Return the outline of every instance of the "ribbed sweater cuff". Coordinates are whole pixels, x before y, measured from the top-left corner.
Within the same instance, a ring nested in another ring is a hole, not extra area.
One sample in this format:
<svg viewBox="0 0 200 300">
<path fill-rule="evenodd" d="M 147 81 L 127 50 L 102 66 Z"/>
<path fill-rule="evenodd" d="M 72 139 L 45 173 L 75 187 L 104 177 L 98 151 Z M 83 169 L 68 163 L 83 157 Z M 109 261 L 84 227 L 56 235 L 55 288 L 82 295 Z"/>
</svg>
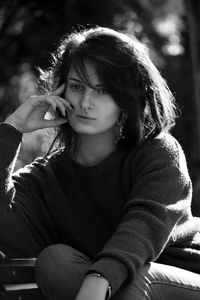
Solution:
<svg viewBox="0 0 200 300">
<path fill-rule="evenodd" d="M 126 266 L 121 262 L 118 260 L 114 258 L 107 258 L 103 257 L 105 258 L 101 258 L 97 261 L 92 264 L 91 264 L 90 268 L 88 272 L 94 271 L 99 273 L 103 275 L 109 282 L 111 286 L 112 290 L 112 296 L 116 292 L 125 281 L 127 279 L 128 275 L 128 270 Z"/>
<path fill-rule="evenodd" d="M 2 140 L 8 144 L 12 144 L 11 145 L 15 144 L 19 144 L 21 142 L 22 138 L 22 133 L 18 131 L 18 130 L 13 127 L 9 126 L 5 126 L 4 124 L 0 124 L 0 140 Z"/>
</svg>

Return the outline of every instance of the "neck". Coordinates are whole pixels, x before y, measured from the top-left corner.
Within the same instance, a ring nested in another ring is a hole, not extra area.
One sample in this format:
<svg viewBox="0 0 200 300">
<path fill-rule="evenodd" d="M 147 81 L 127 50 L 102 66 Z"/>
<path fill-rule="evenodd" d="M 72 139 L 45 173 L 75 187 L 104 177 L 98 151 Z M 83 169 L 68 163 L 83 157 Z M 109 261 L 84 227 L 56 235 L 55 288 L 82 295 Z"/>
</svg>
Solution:
<svg viewBox="0 0 200 300">
<path fill-rule="evenodd" d="M 96 164 L 100 162 L 111 154 L 117 147 L 114 142 L 114 139 L 110 137 L 110 135 L 105 136 L 105 134 L 103 135 L 94 135 L 96 136 L 88 135 L 81 135 L 80 138 L 80 145 L 76 159 L 77 162 L 84 166 L 91 166 Z"/>
</svg>

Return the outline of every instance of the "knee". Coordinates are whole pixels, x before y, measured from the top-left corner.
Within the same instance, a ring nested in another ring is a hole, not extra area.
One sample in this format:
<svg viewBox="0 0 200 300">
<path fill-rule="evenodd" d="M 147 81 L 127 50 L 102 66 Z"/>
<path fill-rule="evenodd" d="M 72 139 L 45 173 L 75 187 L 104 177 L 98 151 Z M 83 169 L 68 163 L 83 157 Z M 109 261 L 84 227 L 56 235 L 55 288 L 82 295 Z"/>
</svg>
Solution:
<svg viewBox="0 0 200 300">
<path fill-rule="evenodd" d="M 64 271 L 63 270 L 64 267 L 69 273 L 71 268 L 73 270 L 77 268 L 80 269 L 82 265 L 84 267 L 88 262 L 89 264 L 89 258 L 88 258 L 83 254 L 75 249 L 69 246 L 62 244 L 55 244 L 45 248 L 39 255 L 37 259 L 35 267 L 35 271 L 36 275 L 40 275 L 40 273 L 46 273 L 53 276 L 60 271 Z"/>
<path fill-rule="evenodd" d="M 55 296 L 53 295 L 57 293 L 56 289 L 60 287 L 60 286 L 59 282 L 57 282 L 59 275 L 58 273 L 60 268 L 59 266 L 60 262 L 59 254 L 61 245 L 51 245 L 44 249 L 39 255 L 36 262 L 35 267 L 35 279 L 38 286 L 40 288 L 46 299 L 50 299 L 50 295 L 52 295 L 52 299 L 57 299 L 53 297 Z"/>
<path fill-rule="evenodd" d="M 86 260 L 87 259 L 83 254 L 76 250 L 66 245 L 58 244 L 49 246 L 42 251 L 39 255 L 36 262 L 35 269 L 35 274 L 36 282 L 39 287 L 46 298 L 47 299 L 73 299 L 72 296 L 77 292 L 82 281 L 84 277 L 84 271 L 87 267 Z"/>
<path fill-rule="evenodd" d="M 55 273 L 55 260 L 57 260 L 58 259 L 59 245 L 52 245 L 47 247 L 39 254 L 35 266 L 35 271 L 36 279 L 40 278 L 39 279 L 44 277 L 43 274 L 46 274 L 44 273 L 51 275 L 54 271 Z"/>
<path fill-rule="evenodd" d="M 63 263 L 63 258 L 66 257 L 68 257 L 67 258 L 64 264 L 69 263 L 69 266 L 72 259 L 72 251 L 70 251 L 70 247 L 60 244 L 57 244 L 46 247 L 44 250 L 43 248 L 42 252 L 39 255 L 36 262 L 35 268 L 36 274 L 42 272 L 55 273 L 55 266 L 58 266 Z"/>
</svg>

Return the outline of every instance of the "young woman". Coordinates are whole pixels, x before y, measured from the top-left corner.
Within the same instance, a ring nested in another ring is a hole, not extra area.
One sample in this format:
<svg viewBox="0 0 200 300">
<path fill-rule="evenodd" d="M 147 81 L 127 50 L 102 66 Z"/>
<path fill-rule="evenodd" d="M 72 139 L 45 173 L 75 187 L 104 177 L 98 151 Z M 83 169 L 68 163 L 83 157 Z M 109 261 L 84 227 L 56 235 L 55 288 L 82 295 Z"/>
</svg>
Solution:
<svg viewBox="0 0 200 300">
<path fill-rule="evenodd" d="M 46 71 L 41 72 L 41 80 L 44 90 L 43 94 L 32 96 L 7 118 L 0 126 L 0 191 L 1 195 L 0 224 L 0 239 L 1 251 L 10 257 L 37 257 L 35 271 L 37 283 L 46 299 L 104 300 L 110 298 L 117 300 L 154 299 L 200 299 L 200 226 L 199 219 L 192 216 L 191 211 L 192 188 L 183 151 L 177 141 L 169 132 L 174 125 L 176 116 L 174 99 L 164 80 L 149 58 L 146 48 L 135 38 L 107 28 L 96 27 L 64 36 L 55 54 L 51 67 Z M 22 138 L 23 133 L 54 126 L 57 130 L 57 149 L 51 150 L 42 158 L 36 159 L 32 164 L 13 174 L 13 169 Z M 44 115 L 50 109 L 54 111 L 54 118 L 48 121 Z"/>
</svg>

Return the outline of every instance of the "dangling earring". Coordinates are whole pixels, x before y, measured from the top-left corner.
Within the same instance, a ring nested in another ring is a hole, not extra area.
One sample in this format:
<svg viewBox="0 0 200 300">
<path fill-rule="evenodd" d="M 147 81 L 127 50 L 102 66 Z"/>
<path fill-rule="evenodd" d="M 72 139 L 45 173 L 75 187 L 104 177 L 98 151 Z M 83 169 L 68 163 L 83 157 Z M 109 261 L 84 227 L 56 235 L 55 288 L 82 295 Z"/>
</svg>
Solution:
<svg viewBox="0 0 200 300">
<path fill-rule="evenodd" d="M 114 143 L 117 144 L 123 139 L 126 137 L 123 134 L 124 127 L 127 119 L 128 117 L 127 113 L 123 112 L 122 111 L 116 123 L 116 135 Z"/>
</svg>

